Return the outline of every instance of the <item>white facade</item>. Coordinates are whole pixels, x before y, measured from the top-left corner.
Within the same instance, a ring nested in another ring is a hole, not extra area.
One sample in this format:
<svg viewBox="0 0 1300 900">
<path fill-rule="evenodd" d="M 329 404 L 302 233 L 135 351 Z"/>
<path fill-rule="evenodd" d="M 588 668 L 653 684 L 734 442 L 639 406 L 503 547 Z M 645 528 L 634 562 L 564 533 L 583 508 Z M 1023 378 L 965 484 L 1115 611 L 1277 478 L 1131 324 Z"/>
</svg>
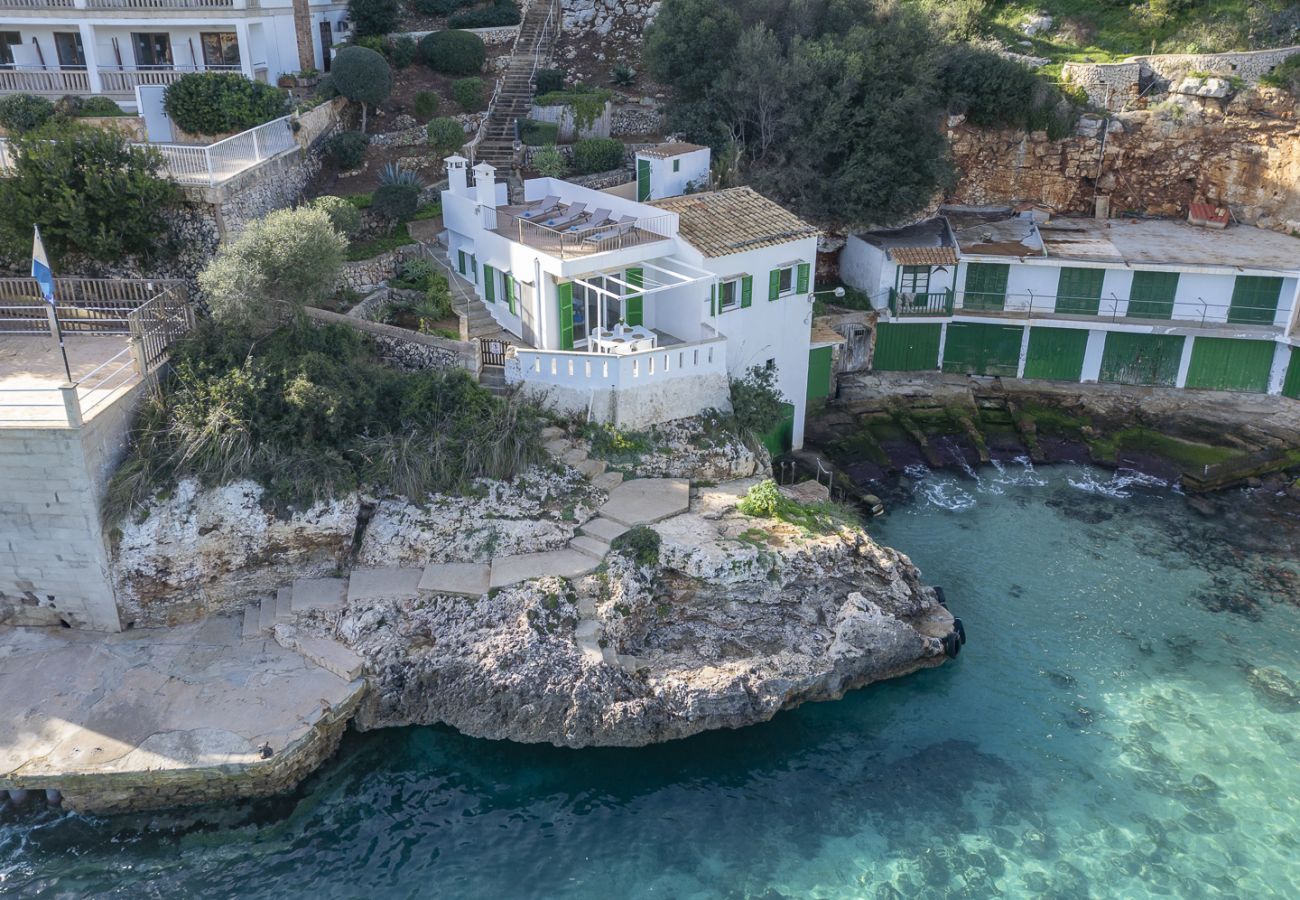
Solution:
<svg viewBox="0 0 1300 900">
<path fill-rule="evenodd" d="M 663 153 L 656 150 L 638 151 L 636 155 L 637 199 L 641 201 L 649 201 L 679 196 L 690 190 L 704 190 L 709 186 L 711 153 L 708 148 L 682 144 L 668 145 L 671 149 Z"/>
<path fill-rule="evenodd" d="M 548 178 L 525 181 L 525 203 L 507 207 L 491 166 L 475 166 L 472 186 L 464 158 L 448 159 L 450 188 L 442 194 L 449 255 L 501 327 L 514 336 L 506 378 L 566 410 L 625 427 L 639 427 L 729 406 L 728 377 L 741 377 L 751 366 L 775 366 L 780 390 L 794 407 L 792 446 L 802 446 L 810 344 L 816 234 L 733 253 L 712 256 L 683 237 L 681 216 L 675 211 Z M 636 223 L 626 235 L 597 242 L 597 227 L 564 235 L 521 216 L 547 197 L 557 197 L 566 209 L 583 202 L 587 212 L 608 210 L 608 220 Z M 627 353 L 613 351 L 601 340 L 619 321 L 654 334 L 654 346 Z M 771 300 L 772 284 L 783 286 Z"/>
<path fill-rule="evenodd" d="M 134 107 L 136 85 L 167 85 L 184 73 L 198 71 L 237 71 L 249 78 L 274 83 L 280 76 L 310 68 L 325 70 L 331 46 L 339 40 L 347 17 L 346 3 L 315 0 L 302 4 L 309 17 L 303 32 L 307 45 L 300 50 L 293 0 L 9 0 L 0 16 L 0 93 L 29 93 L 52 97 L 103 94 L 125 106 Z"/>
</svg>

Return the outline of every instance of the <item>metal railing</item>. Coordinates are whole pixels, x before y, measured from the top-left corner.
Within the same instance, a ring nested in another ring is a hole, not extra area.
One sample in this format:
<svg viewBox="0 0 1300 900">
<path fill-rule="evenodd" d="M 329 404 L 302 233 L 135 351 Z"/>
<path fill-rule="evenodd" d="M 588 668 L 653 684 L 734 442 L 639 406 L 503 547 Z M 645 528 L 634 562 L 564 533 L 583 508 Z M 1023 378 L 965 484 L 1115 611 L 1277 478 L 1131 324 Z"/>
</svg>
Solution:
<svg viewBox="0 0 1300 900">
<path fill-rule="evenodd" d="M 59 325 L 65 334 L 95 334 L 120 335 L 131 334 L 130 315 L 164 292 L 177 290 L 184 296 L 184 281 L 174 280 L 55 278 L 55 292 Z M 49 334 L 48 304 L 43 299 L 36 281 L 31 278 L 0 278 L 0 334 Z"/>
<path fill-rule="evenodd" d="M 562 259 L 576 258 L 671 239 L 674 218 L 671 214 L 638 218 L 632 228 L 620 232 L 609 226 L 582 226 L 574 230 L 552 228 L 537 222 L 529 221 L 499 209 L 484 208 L 484 226 L 503 236 Z"/>
<path fill-rule="evenodd" d="M 193 308 L 188 301 L 184 284 L 179 283 L 169 287 L 128 314 L 128 328 L 137 352 L 136 362 L 142 374 L 152 374 L 168 360 L 170 347 L 176 340 L 194 327 L 195 319 Z"/>
<path fill-rule="evenodd" d="M 548 14 L 541 30 L 529 51 L 532 57 L 532 65 L 528 82 L 532 85 L 541 60 L 550 58 L 550 46 L 542 47 L 554 36 L 550 33 L 557 27 L 559 0 L 550 0 Z M 463 147 L 463 152 L 473 165 L 476 160 L 477 148 L 485 138 L 509 70 L 509 66 L 497 79 L 495 87 L 487 105 L 485 115 L 474 138 Z M 519 41 L 523 31 L 523 20 L 516 31 L 511 51 L 512 62 L 519 52 Z M 518 125 L 517 120 L 511 125 L 518 140 Z"/>
<path fill-rule="evenodd" d="M 1182 327 L 1217 328 L 1234 325 L 1274 328 L 1280 306 L 1251 306 L 1226 302 L 1211 302 L 1200 297 L 1170 301 L 1135 300 L 1114 295 L 1097 299 L 1068 297 L 1030 292 L 1005 294 L 948 292 L 948 299 L 941 305 L 942 294 L 915 295 L 916 302 L 906 302 L 890 288 L 889 305 L 891 316 L 898 318 L 947 316 L 984 316 L 1007 319 L 1062 319 L 1142 324 L 1161 323 Z"/>
</svg>

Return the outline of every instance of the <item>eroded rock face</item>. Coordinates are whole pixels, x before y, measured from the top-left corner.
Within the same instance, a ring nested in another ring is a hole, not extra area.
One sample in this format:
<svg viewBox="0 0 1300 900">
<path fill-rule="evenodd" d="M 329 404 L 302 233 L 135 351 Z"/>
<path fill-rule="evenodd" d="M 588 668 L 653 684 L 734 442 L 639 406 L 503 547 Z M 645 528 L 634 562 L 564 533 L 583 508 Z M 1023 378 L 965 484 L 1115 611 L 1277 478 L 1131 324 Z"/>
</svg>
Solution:
<svg viewBox="0 0 1300 900">
<path fill-rule="evenodd" d="M 706 413 L 700 416 L 675 420 L 652 426 L 643 432 L 651 444 L 647 449 L 626 454 L 603 454 L 589 442 L 579 440 L 578 444 L 594 458 L 605 459 L 611 468 L 636 477 L 686 478 L 719 483 L 748 477 L 771 470 L 771 458 L 763 447 L 751 447 L 724 424 L 726 418 Z"/>
<path fill-rule="evenodd" d="M 437 595 L 419 601 L 354 603 L 343 613 L 305 624 L 340 638 L 365 658 L 372 689 L 356 720 L 362 729 L 443 722 L 473 736 L 569 746 L 642 746 L 717 728 L 751 725 L 806 701 L 833 699 L 856 687 L 943 662 L 941 640 L 953 623 L 906 557 L 875 544 L 860 528 L 809 536 L 793 526 L 742 516 L 733 507 L 745 484 L 695 501 L 691 512 L 653 526 L 664 538 L 659 564 L 641 568 L 619 553 L 608 556 L 606 570 L 570 581 L 550 577 L 474 599 Z M 687 545 L 703 549 L 695 557 L 684 553 Z M 595 636 L 584 647 L 581 634 Z"/>
<path fill-rule="evenodd" d="M 121 537 L 116 546 L 113 575 L 122 622 L 140 626 L 171 625 L 219 612 L 241 609 L 249 600 L 269 593 L 299 577 L 328 574 L 340 565 L 351 548 L 360 502 L 355 493 L 282 517 L 263 504 L 263 488 L 248 480 L 204 491 L 194 479 L 184 479 L 167 497 L 155 499 L 138 520 L 120 523 Z"/>
</svg>

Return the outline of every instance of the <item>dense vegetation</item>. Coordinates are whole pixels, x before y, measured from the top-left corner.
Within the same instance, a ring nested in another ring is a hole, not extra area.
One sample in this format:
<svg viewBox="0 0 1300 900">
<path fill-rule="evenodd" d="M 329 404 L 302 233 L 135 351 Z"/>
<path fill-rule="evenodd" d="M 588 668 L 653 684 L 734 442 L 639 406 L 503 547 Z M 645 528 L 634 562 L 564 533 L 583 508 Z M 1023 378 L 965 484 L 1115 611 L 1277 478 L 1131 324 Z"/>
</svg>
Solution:
<svg viewBox="0 0 1300 900">
<path fill-rule="evenodd" d="M 456 30 L 432 32 L 418 41 L 418 54 L 425 64 L 436 72 L 449 75 L 474 75 L 481 70 L 486 59 L 486 48 L 481 38 L 472 32 Z"/>
<path fill-rule="evenodd" d="M 951 176 L 939 123 L 945 111 L 966 112 L 983 124 L 1040 127 L 1062 132 L 1074 118 L 1071 104 L 1052 85 L 995 52 L 945 41 L 927 16 L 913 6 L 869 0 L 745 0 L 723 5 L 707 0 L 664 0 L 660 15 L 648 33 L 645 57 L 651 76 L 673 87 L 671 126 L 712 147 L 729 180 L 743 180 L 810 217 L 837 227 L 889 223 L 905 219 L 923 208 Z"/>
<path fill-rule="evenodd" d="M 390 95 L 393 85 L 392 70 L 381 53 L 363 46 L 350 46 L 339 52 L 334 59 L 329 78 L 332 89 L 349 99 L 362 105 L 362 133 L 366 130 L 368 106 L 381 104 Z"/>
<path fill-rule="evenodd" d="M 166 211 L 179 200 L 178 188 L 162 176 L 162 158 L 154 148 L 132 146 L 121 133 L 58 120 L 11 139 L 12 172 L 0 182 L 0 246 L 9 259 L 26 259 L 31 252 L 33 223 L 40 226 L 46 247 L 55 263 L 72 254 L 104 262 L 115 262 L 132 255 L 151 256 L 166 248 Z"/>
<path fill-rule="evenodd" d="M 208 323 L 173 347 L 173 370 L 163 389 L 145 402 L 134 428 L 131 452 L 110 484 L 106 514 L 111 522 L 140 507 L 156 491 L 190 475 L 210 487 L 247 477 L 265 486 L 276 503 L 303 505 L 368 483 L 417 500 L 431 491 L 460 491 L 477 477 L 508 478 L 541 459 L 541 413 L 534 407 L 494 397 L 462 372 L 405 374 L 384 366 L 366 337 L 351 328 L 290 322 L 263 336 Z"/>
<path fill-rule="evenodd" d="M 236 72 L 186 73 L 167 87 L 164 96 L 164 104 L 167 114 L 180 129 L 191 134 L 212 135 L 243 131 L 287 114 L 289 105 L 288 93 L 282 89 L 247 78 Z"/>
</svg>

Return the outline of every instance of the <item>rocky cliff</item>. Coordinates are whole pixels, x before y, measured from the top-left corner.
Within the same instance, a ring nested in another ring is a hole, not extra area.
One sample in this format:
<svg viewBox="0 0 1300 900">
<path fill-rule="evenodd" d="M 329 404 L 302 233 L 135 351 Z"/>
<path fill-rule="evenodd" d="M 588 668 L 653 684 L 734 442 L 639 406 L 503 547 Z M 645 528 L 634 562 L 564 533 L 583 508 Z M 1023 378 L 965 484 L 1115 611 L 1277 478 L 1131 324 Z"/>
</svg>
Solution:
<svg viewBox="0 0 1300 900">
<path fill-rule="evenodd" d="M 709 729 L 750 725 L 807 701 L 834 699 L 851 689 L 944 662 L 943 637 L 953 631 L 953 621 L 906 557 L 874 543 L 860 528 L 842 527 L 820 535 L 779 521 L 742 516 L 734 505 L 752 479 L 694 491 L 690 511 L 652 526 L 662 541 L 654 562 L 613 553 L 600 571 L 574 579 L 544 578 L 473 598 L 445 595 L 350 604 L 342 614 L 321 614 L 303 625 L 343 641 L 365 658 L 372 689 L 356 720 L 362 729 L 443 722 L 473 736 L 569 746 L 639 746 L 688 736 Z M 579 639 L 584 632 L 597 635 L 599 650 Z"/>
<path fill-rule="evenodd" d="M 1085 116 L 1074 134 L 1060 140 L 1050 140 L 1046 133 L 980 129 L 953 119 L 949 131 L 958 181 L 947 200 L 954 203 L 976 205 L 1001 204 L 1018 200 L 1041 200 L 1063 211 L 1092 213 L 1096 195 L 1109 195 L 1112 216 L 1131 211 L 1147 215 L 1180 217 L 1193 200 L 1229 205 L 1240 220 L 1266 227 L 1300 231 L 1300 125 L 1296 98 L 1280 90 L 1262 88 L 1243 91 L 1230 98 L 1175 98 L 1149 108 L 1103 118 Z"/>
</svg>

